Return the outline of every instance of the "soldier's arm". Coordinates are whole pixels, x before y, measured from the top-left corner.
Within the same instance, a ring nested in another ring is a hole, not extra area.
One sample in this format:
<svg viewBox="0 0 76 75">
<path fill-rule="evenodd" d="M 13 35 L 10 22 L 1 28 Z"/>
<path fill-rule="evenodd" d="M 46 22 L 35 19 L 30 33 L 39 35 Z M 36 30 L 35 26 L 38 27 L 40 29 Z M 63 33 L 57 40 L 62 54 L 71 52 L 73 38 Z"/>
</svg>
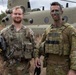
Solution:
<svg viewBox="0 0 76 75">
<path fill-rule="evenodd" d="M 29 34 L 28 32 L 30 40 L 33 45 L 33 58 L 39 57 L 38 56 L 38 52 L 39 54 L 38 48 L 37 50 L 36 45 L 34 33 L 30 28 L 29 30 Z"/>
<path fill-rule="evenodd" d="M 70 70 L 73 70 L 70 72 L 72 72 L 76 73 L 76 29 L 75 29 L 72 27 L 71 27 L 69 32 L 70 34 L 69 33 L 71 46 L 70 57 Z"/>
<path fill-rule="evenodd" d="M 42 35 L 42 37 L 40 43 L 44 42 L 46 38 L 46 30 Z"/>
<path fill-rule="evenodd" d="M 34 48 L 32 49 L 34 49 L 33 52 L 33 56 L 35 64 L 35 68 L 36 66 L 35 70 L 38 69 L 39 69 L 41 65 L 38 63 L 41 63 L 37 61 L 41 60 L 39 58 L 39 51 L 36 47 L 35 36 L 34 38 L 34 33 L 30 28 L 30 32 L 29 35 L 30 33 L 29 37 L 30 35 L 30 40 L 32 43 Z M 34 72 L 35 74 L 36 71 Z M 37 71 L 37 72 L 38 72 L 39 71 Z M 40 73 L 39 72 L 39 74 L 40 74 Z"/>
<path fill-rule="evenodd" d="M 43 32 L 42 37 L 40 41 L 37 46 L 39 58 L 36 58 L 35 63 L 36 63 L 36 67 L 41 67 L 37 65 L 37 61 L 41 59 L 38 59 L 42 57 L 40 56 L 44 56 L 45 52 L 44 49 L 44 45 L 46 40 L 47 32 L 48 34 L 47 28 L 44 33 Z M 43 60 L 42 59 L 42 61 L 43 61 Z M 41 62 L 40 61 L 40 63 L 41 63 Z"/>
<path fill-rule="evenodd" d="M 50 31 L 51 27 L 49 25 L 49 28 L 48 26 L 42 35 L 42 37 L 38 46 L 39 50 L 39 54 L 40 56 L 43 55 L 44 57 L 45 52 L 45 47 L 44 49 L 45 45 L 46 38 L 47 36 Z"/>
</svg>

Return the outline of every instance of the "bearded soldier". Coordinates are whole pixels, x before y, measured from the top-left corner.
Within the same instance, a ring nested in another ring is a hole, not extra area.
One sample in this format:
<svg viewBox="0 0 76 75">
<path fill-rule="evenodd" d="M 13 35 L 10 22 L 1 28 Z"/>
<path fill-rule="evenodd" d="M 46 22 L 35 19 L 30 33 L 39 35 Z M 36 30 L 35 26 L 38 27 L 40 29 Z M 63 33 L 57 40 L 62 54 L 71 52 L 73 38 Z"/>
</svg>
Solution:
<svg viewBox="0 0 76 75">
<path fill-rule="evenodd" d="M 4 69 L 8 70 L 5 72 L 8 72 L 4 74 L 7 75 L 29 75 L 30 60 L 35 57 L 34 49 L 35 47 L 34 33 L 33 32 L 31 29 L 23 25 L 22 22 L 24 14 L 23 11 L 20 6 L 17 6 L 13 8 L 12 11 L 11 15 L 12 19 L 12 24 L 9 26 L 5 28 L 1 31 L 1 34 L 4 38 L 7 45 L 7 49 L 6 54 L 5 54 L 7 58 L 6 63 L 6 68 Z"/>
</svg>

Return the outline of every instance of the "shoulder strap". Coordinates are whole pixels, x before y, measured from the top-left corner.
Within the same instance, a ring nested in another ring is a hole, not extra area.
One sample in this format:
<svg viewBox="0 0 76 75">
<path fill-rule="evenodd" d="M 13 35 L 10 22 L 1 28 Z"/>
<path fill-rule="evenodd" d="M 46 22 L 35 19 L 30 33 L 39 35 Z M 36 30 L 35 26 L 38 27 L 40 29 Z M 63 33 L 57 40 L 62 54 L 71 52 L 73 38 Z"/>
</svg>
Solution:
<svg viewBox="0 0 76 75">
<path fill-rule="evenodd" d="M 67 27 L 70 26 L 72 26 L 68 23 L 64 23 L 63 26 Z"/>
<path fill-rule="evenodd" d="M 62 31 L 63 31 L 70 26 L 72 26 L 68 23 L 64 23 L 62 26 Z"/>
<path fill-rule="evenodd" d="M 50 31 L 52 26 L 51 25 L 47 27 L 46 29 L 46 33 L 47 35 Z"/>
</svg>

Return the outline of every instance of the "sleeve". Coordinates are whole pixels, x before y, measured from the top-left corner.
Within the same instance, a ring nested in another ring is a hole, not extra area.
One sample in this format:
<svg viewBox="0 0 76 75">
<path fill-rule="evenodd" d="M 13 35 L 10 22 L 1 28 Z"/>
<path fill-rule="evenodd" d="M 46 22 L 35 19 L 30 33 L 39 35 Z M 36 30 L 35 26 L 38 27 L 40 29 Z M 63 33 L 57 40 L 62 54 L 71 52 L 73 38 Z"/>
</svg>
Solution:
<svg viewBox="0 0 76 75">
<path fill-rule="evenodd" d="M 30 37 L 32 44 L 33 42 L 34 50 L 33 54 L 34 58 L 38 57 L 42 54 L 43 56 L 42 52 L 43 54 L 42 50 L 43 46 L 42 48 L 42 44 L 46 37 L 46 32 L 43 33 L 42 38 L 39 44 L 35 42 L 34 34 L 32 30 L 30 30 L 30 34 L 31 38 Z M 38 44 L 38 45 L 37 46 L 37 44 Z"/>
<path fill-rule="evenodd" d="M 34 33 L 32 30 L 32 29 L 29 28 L 29 34 L 30 40 L 33 45 L 33 49 L 32 56 L 35 58 L 39 56 L 39 51 L 36 47 L 36 45 Z"/>
<path fill-rule="evenodd" d="M 36 43 L 35 42 L 35 38 L 34 33 L 31 28 L 30 30 L 29 28 L 29 34 L 30 40 L 34 46 L 34 48 Z"/>
<path fill-rule="evenodd" d="M 45 52 L 44 47 L 47 34 L 46 36 L 46 29 L 45 31 L 42 35 L 42 37 L 39 44 L 38 45 L 39 52 L 39 56 L 43 55 L 44 57 Z"/>
<path fill-rule="evenodd" d="M 75 70 L 76 70 L 76 29 L 73 28 L 69 31 L 71 32 L 70 36 L 71 40 L 70 38 L 71 42 L 71 46 L 70 59 L 70 69 Z"/>
</svg>

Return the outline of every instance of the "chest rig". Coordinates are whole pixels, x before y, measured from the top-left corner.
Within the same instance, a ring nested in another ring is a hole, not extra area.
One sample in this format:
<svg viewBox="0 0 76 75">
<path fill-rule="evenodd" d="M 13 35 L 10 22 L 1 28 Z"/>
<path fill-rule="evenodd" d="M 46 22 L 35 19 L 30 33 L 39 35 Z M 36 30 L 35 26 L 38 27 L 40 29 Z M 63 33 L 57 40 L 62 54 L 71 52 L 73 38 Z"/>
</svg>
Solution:
<svg viewBox="0 0 76 75">
<path fill-rule="evenodd" d="M 7 57 L 11 58 L 15 57 L 13 58 L 23 58 L 24 57 L 26 59 L 31 59 L 32 58 L 33 46 L 31 42 L 30 37 L 29 37 L 27 32 L 27 28 L 26 28 L 24 29 L 23 29 L 17 32 L 15 31 L 16 30 L 8 29 L 7 33 L 7 37 L 6 37 L 8 45 L 7 50 L 8 48 L 7 52 L 6 56 L 7 54 Z"/>
<path fill-rule="evenodd" d="M 68 42 L 63 42 L 67 39 L 68 39 L 67 35 L 65 31 L 65 29 L 69 26 L 63 25 L 62 27 L 58 28 L 50 28 L 50 31 L 47 35 L 45 45 L 45 53 L 48 53 L 62 55 L 69 55 L 69 43 L 68 45 L 69 40 Z"/>
</svg>

